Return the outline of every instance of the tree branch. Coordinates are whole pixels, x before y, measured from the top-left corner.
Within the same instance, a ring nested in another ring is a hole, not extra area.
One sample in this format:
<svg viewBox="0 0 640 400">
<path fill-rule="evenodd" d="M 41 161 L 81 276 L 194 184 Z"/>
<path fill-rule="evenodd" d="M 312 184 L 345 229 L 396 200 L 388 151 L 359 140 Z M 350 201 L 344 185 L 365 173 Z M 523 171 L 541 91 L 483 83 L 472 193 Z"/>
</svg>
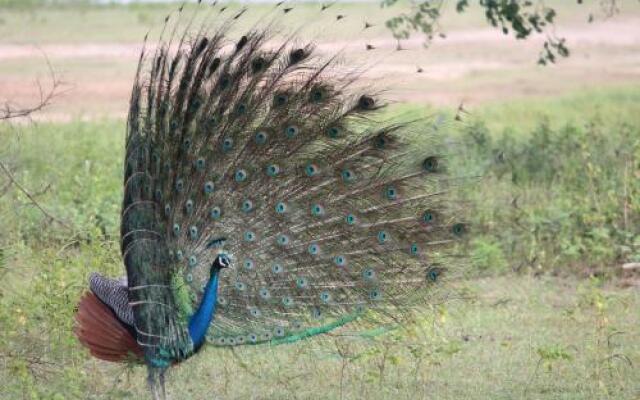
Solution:
<svg viewBox="0 0 640 400">
<path fill-rule="evenodd" d="M 32 194 L 28 191 L 16 180 L 14 176 L 6 165 L 0 161 L 0 167 L 9 180 L 9 183 L 14 186 L 27 197 L 32 204 L 37 208 L 50 220 L 57 223 L 66 228 L 71 230 L 72 229 L 70 225 L 58 218 L 57 218 L 51 214 L 41 206 Z"/>
<path fill-rule="evenodd" d="M 0 122 L 18 118 L 26 118 L 50 105 L 53 100 L 56 96 L 61 83 L 56 77 L 54 70 L 47 55 L 43 53 L 52 83 L 50 89 L 45 91 L 38 79 L 37 82 L 39 93 L 39 100 L 37 104 L 33 106 L 24 108 L 16 108 L 12 107 L 8 100 L 5 102 L 4 106 L 0 107 Z M 51 221 L 55 222 L 68 229 L 72 229 L 69 224 L 54 216 L 43 207 L 39 203 L 35 198 L 38 194 L 32 194 L 23 186 L 17 181 L 12 171 L 4 162 L 0 161 L 0 168 L 4 174 L 8 178 L 8 182 L 1 187 L 0 192 L 0 197 L 8 192 L 11 187 L 16 187 L 20 192 L 26 196 L 30 203 L 38 209 Z M 39 194 L 44 193 L 50 188 L 47 186 Z"/>
<path fill-rule="evenodd" d="M 11 119 L 30 117 L 30 115 L 41 110 L 50 105 L 54 98 L 58 95 L 58 91 L 62 83 L 57 78 L 54 70 L 47 55 L 43 53 L 52 83 L 51 88 L 45 92 L 39 80 L 36 80 L 39 92 L 39 100 L 37 104 L 26 108 L 13 108 L 8 99 L 0 109 L 0 121 L 3 121 Z"/>
</svg>

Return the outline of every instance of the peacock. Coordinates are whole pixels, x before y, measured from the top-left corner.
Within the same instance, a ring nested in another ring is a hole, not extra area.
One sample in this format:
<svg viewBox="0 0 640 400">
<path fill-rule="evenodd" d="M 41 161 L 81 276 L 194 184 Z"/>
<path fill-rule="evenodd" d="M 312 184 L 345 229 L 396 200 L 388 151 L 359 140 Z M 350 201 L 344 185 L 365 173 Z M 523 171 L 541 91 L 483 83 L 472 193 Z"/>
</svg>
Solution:
<svg viewBox="0 0 640 400">
<path fill-rule="evenodd" d="M 380 93 L 361 88 L 358 71 L 345 73 L 334 70 L 337 57 L 321 58 L 312 44 L 302 44 L 292 35 L 278 41 L 270 23 L 252 28 L 233 40 L 227 34 L 243 12 L 226 18 L 217 28 L 176 35 L 175 29 L 152 51 L 142 48 L 128 110 L 124 163 L 124 193 L 121 212 L 121 251 L 127 277 L 114 279 L 92 272 L 88 290 L 79 301 L 75 329 L 80 342 L 97 358 L 108 361 L 146 364 L 153 398 L 164 399 L 164 375 L 168 368 L 197 354 L 205 345 L 217 347 L 289 344 L 321 335 L 341 327 L 360 328 L 403 324 L 426 304 L 444 274 L 456 265 L 457 244 L 469 228 L 450 196 L 452 180 L 447 169 L 446 149 L 433 138 L 433 125 L 423 119 L 386 117 Z"/>
</svg>

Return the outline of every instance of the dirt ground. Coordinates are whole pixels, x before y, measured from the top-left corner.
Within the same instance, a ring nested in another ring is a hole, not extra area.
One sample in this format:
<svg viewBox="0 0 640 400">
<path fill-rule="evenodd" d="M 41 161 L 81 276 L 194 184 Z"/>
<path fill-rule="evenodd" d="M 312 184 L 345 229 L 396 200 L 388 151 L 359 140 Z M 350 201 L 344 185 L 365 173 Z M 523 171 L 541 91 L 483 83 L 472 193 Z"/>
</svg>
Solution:
<svg viewBox="0 0 640 400">
<path fill-rule="evenodd" d="M 388 90 L 387 95 L 392 101 L 422 103 L 453 108 L 462 102 L 469 107 L 483 103 L 535 96 L 554 96 L 577 90 L 614 85 L 637 84 L 640 80 L 640 14 L 629 13 L 591 23 L 573 22 L 558 27 L 557 34 L 566 37 L 572 53 L 570 58 L 548 67 L 539 67 L 535 63 L 545 37 L 537 37 L 524 41 L 518 41 L 486 26 L 469 29 L 458 27 L 448 30 L 446 38 L 437 40 L 426 50 L 418 37 L 402 43 L 403 51 L 395 51 L 396 43 L 384 29 L 368 39 L 318 42 L 318 51 L 329 57 L 339 51 L 348 55 L 336 72 L 340 73 L 357 65 L 362 66 L 364 78 L 376 88 Z M 47 65 L 47 59 L 56 76 L 63 84 L 54 104 L 42 113 L 39 118 L 62 121 L 78 118 L 124 117 L 141 43 L 135 42 L 18 43 L 7 43 L 0 39 L 0 101 L 11 99 L 14 105 L 26 106 L 37 101 L 41 86 L 45 92 L 51 81 Z M 375 50 L 365 51 L 365 43 L 374 46 Z"/>
</svg>

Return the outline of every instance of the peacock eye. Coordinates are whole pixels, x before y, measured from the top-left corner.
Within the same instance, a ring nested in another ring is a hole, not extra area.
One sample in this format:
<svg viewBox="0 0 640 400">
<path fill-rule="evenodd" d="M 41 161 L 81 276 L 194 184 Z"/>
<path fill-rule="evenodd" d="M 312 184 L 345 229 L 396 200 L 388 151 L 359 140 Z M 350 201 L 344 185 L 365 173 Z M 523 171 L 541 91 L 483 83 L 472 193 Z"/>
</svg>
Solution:
<svg viewBox="0 0 640 400">
<path fill-rule="evenodd" d="M 236 182 L 244 182 L 247 178 L 248 174 L 247 173 L 244 169 L 238 169 L 235 174 L 235 178 Z"/>
<path fill-rule="evenodd" d="M 252 60 L 252 70 L 255 74 L 261 71 L 265 68 L 266 63 L 263 57 L 257 57 L 256 58 Z"/>
<path fill-rule="evenodd" d="M 184 187 L 184 181 L 182 179 L 178 179 L 176 182 L 175 187 L 177 192 L 182 192 L 182 191 Z"/>
<path fill-rule="evenodd" d="M 252 201 L 248 199 L 247 199 L 245 200 L 244 200 L 241 207 L 244 212 L 247 213 L 252 211 L 254 207 Z"/>
<path fill-rule="evenodd" d="M 193 255 L 189 257 L 189 266 L 191 267 L 195 267 L 197 264 L 197 258 Z"/>
<path fill-rule="evenodd" d="M 330 126 L 332 127 L 327 128 L 326 133 L 329 138 L 335 139 L 339 137 L 341 133 L 341 131 L 340 127 L 334 126 Z"/>
<path fill-rule="evenodd" d="M 437 157 L 434 156 L 430 156 L 425 159 L 422 164 L 425 171 L 430 172 L 436 172 L 438 169 L 439 165 Z"/>
<path fill-rule="evenodd" d="M 433 267 L 433 268 L 428 269 L 426 275 L 427 280 L 431 281 L 432 282 L 436 282 L 439 278 L 443 270 L 442 269 L 437 267 Z"/>
<path fill-rule="evenodd" d="M 377 236 L 378 242 L 381 244 L 385 243 L 389 238 L 389 236 L 386 231 L 380 231 Z"/>
<path fill-rule="evenodd" d="M 193 212 L 194 204 L 193 200 L 190 199 L 186 201 L 185 206 L 185 212 L 190 215 Z"/>
<path fill-rule="evenodd" d="M 210 212 L 211 219 L 212 218 L 218 220 L 221 216 L 221 211 L 220 207 L 213 207 Z"/>
<path fill-rule="evenodd" d="M 285 128 L 285 135 L 290 139 L 291 139 L 297 136 L 299 132 L 299 128 L 297 126 L 293 125 L 292 125 Z"/>
<path fill-rule="evenodd" d="M 374 301 L 378 301 L 382 299 L 382 294 L 380 290 L 378 289 L 374 289 L 370 291 L 369 295 L 370 299 Z"/>
<path fill-rule="evenodd" d="M 333 260 L 336 266 L 341 267 L 345 266 L 347 261 L 345 256 L 340 255 L 333 258 L 335 259 Z"/>
<path fill-rule="evenodd" d="M 276 240 L 279 245 L 284 246 L 288 245 L 290 241 L 290 238 L 287 236 L 289 235 L 281 234 L 277 236 Z"/>
<path fill-rule="evenodd" d="M 312 206 L 311 211 L 312 215 L 317 217 L 321 216 L 325 214 L 325 211 L 323 206 L 319 204 L 316 204 Z"/>
<path fill-rule="evenodd" d="M 311 102 L 316 102 L 314 103 L 322 102 L 326 97 L 326 92 L 324 88 L 320 87 L 314 87 L 311 91 L 309 97 Z"/>
<path fill-rule="evenodd" d="M 207 181 L 204 186 L 204 190 L 205 194 L 209 194 L 213 193 L 214 189 L 214 183 L 210 181 Z"/>
<path fill-rule="evenodd" d="M 388 200 L 396 200 L 397 198 L 397 191 L 395 187 L 391 186 L 390 186 L 385 189 L 385 194 Z"/>
<path fill-rule="evenodd" d="M 247 242 L 253 242 L 255 239 L 255 233 L 251 231 L 248 231 L 244 233 L 244 240 Z"/>
<path fill-rule="evenodd" d="M 420 249 L 418 245 L 414 243 L 414 244 L 411 245 L 409 250 L 410 254 L 415 256 L 419 255 Z"/>
<path fill-rule="evenodd" d="M 299 62 L 303 60 L 307 57 L 307 53 L 304 48 L 299 48 L 291 51 L 289 59 L 290 59 L 290 63 L 294 64 Z"/>
<path fill-rule="evenodd" d="M 273 177 L 277 176 L 280 172 L 280 168 L 278 165 L 274 164 L 271 164 L 267 166 L 266 171 L 269 176 Z"/>
<path fill-rule="evenodd" d="M 358 103 L 359 108 L 363 110 L 371 110 L 374 108 L 375 104 L 375 100 L 370 96 L 366 95 L 362 95 L 359 100 Z"/>
<path fill-rule="evenodd" d="M 225 138 L 223 141 L 222 145 L 223 151 L 228 152 L 226 151 L 230 151 L 233 147 L 234 143 L 233 139 L 229 138 Z"/>
<path fill-rule="evenodd" d="M 289 306 L 293 305 L 294 301 L 293 298 L 289 297 L 290 296 L 286 296 L 282 298 L 282 302 L 284 306 Z"/>
<path fill-rule="evenodd" d="M 225 89 L 230 85 L 231 79 L 228 74 L 224 74 L 220 79 L 219 84 L 221 89 Z"/>
<path fill-rule="evenodd" d="M 306 279 L 306 278 L 301 277 L 296 280 L 296 286 L 301 289 L 303 289 L 307 287 L 308 283 Z"/>
<path fill-rule="evenodd" d="M 386 138 L 382 133 L 375 138 L 375 147 L 382 150 L 383 149 L 387 146 L 387 140 Z"/>
<path fill-rule="evenodd" d="M 316 244 L 314 243 L 310 245 L 309 244 L 308 251 L 311 255 L 315 255 L 319 254 L 320 250 L 319 246 Z"/>
<path fill-rule="evenodd" d="M 349 225 L 354 225 L 356 222 L 356 217 L 352 214 L 348 214 L 345 218 L 345 222 Z"/>
<path fill-rule="evenodd" d="M 286 204 L 282 202 L 278 202 L 280 203 L 276 204 L 275 209 L 277 213 L 282 214 L 286 212 L 287 208 Z"/>
<path fill-rule="evenodd" d="M 274 104 L 277 106 L 282 106 L 286 104 L 288 102 L 289 98 L 287 94 L 285 93 L 279 93 L 275 95 L 274 100 Z"/>
<path fill-rule="evenodd" d="M 196 240 L 198 237 L 198 230 L 196 226 L 191 226 L 189 229 L 189 235 L 192 240 Z"/>
<path fill-rule="evenodd" d="M 346 169 L 342 171 L 341 175 L 344 182 L 349 183 L 354 181 L 355 179 L 355 175 L 351 170 L 347 169 Z"/>
<path fill-rule="evenodd" d="M 319 168 L 314 164 L 308 164 L 305 168 L 305 172 L 307 176 L 311 177 L 315 176 L 319 172 Z"/>
<path fill-rule="evenodd" d="M 457 223 L 453 225 L 452 230 L 453 234 L 457 236 L 461 236 L 466 233 L 466 228 L 465 224 L 461 223 Z"/>
<path fill-rule="evenodd" d="M 325 291 L 324 291 L 320 294 L 320 298 L 323 303 L 329 303 L 331 299 L 331 296 L 329 292 Z"/>
<path fill-rule="evenodd" d="M 364 279 L 369 280 L 373 280 L 375 277 L 375 271 L 373 270 L 374 269 L 368 268 L 363 271 L 363 275 Z"/>
<path fill-rule="evenodd" d="M 256 133 L 255 138 L 255 142 L 258 144 L 262 144 L 266 143 L 267 139 L 267 135 L 266 132 L 262 131 L 260 131 Z"/>
</svg>

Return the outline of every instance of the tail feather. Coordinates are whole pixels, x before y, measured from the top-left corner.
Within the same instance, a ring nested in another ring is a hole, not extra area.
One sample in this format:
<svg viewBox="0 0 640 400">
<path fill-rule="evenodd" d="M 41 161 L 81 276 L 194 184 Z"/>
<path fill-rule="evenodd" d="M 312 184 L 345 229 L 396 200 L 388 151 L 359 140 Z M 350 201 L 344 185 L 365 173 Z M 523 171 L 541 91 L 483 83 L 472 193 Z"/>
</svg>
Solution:
<svg viewBox="0 0 640 400">
<path fill-rule="evenodd" d="M 359 70 L 337 63 L 338 54 L 325 61 L 315 54 L 313 44 L 297 43 L 295 37 L 285 38 L 278 48 L 270 44 L 281 36 L 259 25 L 236 41 L 235 49 L 228 46 L 231 21 L 208 33 L 205 28 L 192 37 L 182 36 L 178 50 L 162 40 L 154 59 L 142 61 L 152 69 L 148 76 L 136 75 L 130 107 L 125 161 L 121 243 L 131 296 L 140 334 L 150 361 L 189 356 L 193 347 L 185 323 L 204 298 L 212 266 L 219 254 L 241 255 L 237 268 L 220 271 L 215 320 L 206 337 L 215 346 L 289 342 L 320 334 L 350 322 L 354 329 L 410 321 L 426 303 L 439 301 L 440 276 L 459 269 L 457 242 L 465 231 L 463 207 L 449 193 L 457 184 L 445 166 L 451 145 L 443 140 L 437 124 L 425 119 L 388 118 L 379 112 L 386 104 L 358 81 Z"/>
<path fill-rule="evenodd" d="M 74 331 L 80 342 L 87 347 L 93 356 L 106 361 L 121 362 L 129 360 L 143 361 L 143 351 L 125 325 L 117 319 L 116 315 L 93 293 L 87 292 L 80 300 L 76 317 L 76 324 Z"/>
</svg>

